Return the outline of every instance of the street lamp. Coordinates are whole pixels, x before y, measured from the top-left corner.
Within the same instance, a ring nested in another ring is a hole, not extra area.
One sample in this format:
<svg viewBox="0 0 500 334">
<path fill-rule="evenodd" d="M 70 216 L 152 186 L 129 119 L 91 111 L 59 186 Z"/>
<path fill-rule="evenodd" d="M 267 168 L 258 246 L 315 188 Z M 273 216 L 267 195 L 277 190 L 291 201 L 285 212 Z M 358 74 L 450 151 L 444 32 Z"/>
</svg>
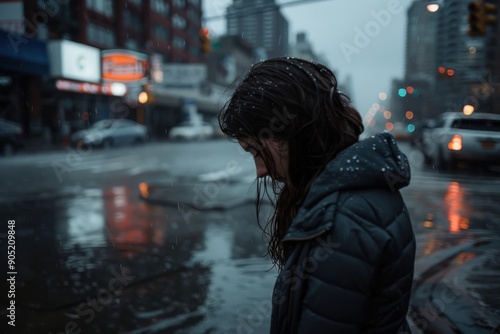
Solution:
<svg viewBox="0 0 500 334">
<path fill-rule="evenodd" d="M 441 6 L 437 3 L 430 3 L 432 4 L 428 4 L 426 7 L 429 12 L 434 13 L 438 11 L 440 7 Z"/>
<path fill-rule="evenodd" d="M 466 115 L 471 115 L 474 111 L 475 109 L 473 105 L 470 105 L 468 104 L 463 106 L 463 113 Z"/>
<path fill-rule="evenodd" d="M 148 98 L 148 93 L 144 91 L 142 91 L 138 96 L 138 101 L 142 104 L 144 104 L 148 102 L 149 96 Z"/>
</svg>

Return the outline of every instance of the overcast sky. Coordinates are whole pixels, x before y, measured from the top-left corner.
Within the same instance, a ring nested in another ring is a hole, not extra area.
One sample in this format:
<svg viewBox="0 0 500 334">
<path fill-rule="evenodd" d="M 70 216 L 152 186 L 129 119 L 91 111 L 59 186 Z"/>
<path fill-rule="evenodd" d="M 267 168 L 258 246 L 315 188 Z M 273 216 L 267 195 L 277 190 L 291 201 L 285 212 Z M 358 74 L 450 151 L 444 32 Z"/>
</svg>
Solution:
<svg viewBox="0 0 500 334">
<path fill-rule="evenodd" d="M 401 78 L 404 73 L 404 53 L 406 30 L 406 19 L 407 9 L 413 0 L 326 0 L 283 7 L 282 12 L 289 22 L 290 40 L 293 44 L 297 32 L 305 32 L 316 53 L 323 54 L 341 82 L 350 74 L 353 88 L 351 96 L 355 105 L 364 116 L 372 104 L 379 101 L 379 92 L 388 92 L 393 78 Z M 204 0 L 204 17 L 211 17 L 225 14 L 225 9 L 233 0 Z M 226 34 L 226 20 L 208 20 L 206 24 L 214 36 Z M 295 2 L 297 0 L 277 0 L 277 3 Z"/>
</svg>

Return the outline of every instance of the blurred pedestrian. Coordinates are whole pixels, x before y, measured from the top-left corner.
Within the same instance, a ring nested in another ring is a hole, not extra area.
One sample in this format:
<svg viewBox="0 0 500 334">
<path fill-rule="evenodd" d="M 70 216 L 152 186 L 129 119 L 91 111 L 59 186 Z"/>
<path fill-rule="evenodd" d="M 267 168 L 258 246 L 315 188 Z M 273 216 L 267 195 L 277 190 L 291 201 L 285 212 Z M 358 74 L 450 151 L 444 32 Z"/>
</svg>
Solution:
<svg viewBox="0 0 500 334">
<path fill-rule="evenodd" d="M 263 225 L 258 223 L 269 237 L 268 252 L 279 271 L 273 295 L 271 333 L 410 333 L 406 318 L 411 292 L 415 253 L 415 239 L 408 211 L 399 190 L 410 183 L 410 167 L 406 157 L 399 149 L 393 137 L 388 133 L 381 133 L 363 140 L 358 139 L 364 128 L 359 112 L 352 106 L 348 97 L 339 91 L 335 74 L 323 65 L 296 58 L 283 57 L 266 60 L 253 65 L 236 87 L 229 100 L 219 114 L 220 128 L 226 136 L 235 140 L 253 156 L 257 172 L 257 220 L 262 201 L 266 195 L 275 203 L 272 217 Z"/>
</svg>

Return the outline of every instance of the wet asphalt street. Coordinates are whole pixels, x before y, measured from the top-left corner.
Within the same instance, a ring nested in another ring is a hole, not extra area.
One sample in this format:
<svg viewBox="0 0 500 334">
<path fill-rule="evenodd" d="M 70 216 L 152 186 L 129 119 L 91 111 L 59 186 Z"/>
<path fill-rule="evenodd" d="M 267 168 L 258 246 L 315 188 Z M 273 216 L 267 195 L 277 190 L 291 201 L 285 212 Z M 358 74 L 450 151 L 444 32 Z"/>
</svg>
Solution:
<svg viewBox="0 0 500 334">
<path fill-rule="evenodd" d="M 40 153 L 22 153 L 16 156 L 0 159 L 0 227 L 2 277 L 15 279 L 15 297 L 5 298 L 12 287 L 10 283 L 3 286 L 5 305 L 15 300 L 15 327 L 9 325 L 9 311 L 2 307 L 2 328 L 11 333 L 267 333 L 270 319 L 270 296 L 277 273 L 269 260 L 252 204 L 254 171 L 251 157 L 226 140 L 212 140 L 203 142 L 157 142 L 139 146 L 86 151 L 64 150 Z M 500 171 L 462 166 L 454 173 L 439 173 L 421 163 L 421 157 L 404 142 L 402 148 L 412 162 L 413 176 L 411 185 L 403 191 L 413 221 L 418 243 L 418 258 L 431 260 L 443 251 L 485 238 L 500 238 Z M 488 316 L 494 317 L 500 304 L 500 285 L 492 281 L 476 285 L 474 289 L 488 288 L 491 296 L 481 304 Z M 15 263 L 8 269 L 9 226 L 15 232 Z M 147 202 L 140 198 L 140 188 L 151 196 Z M 489 251 L 500 251 L 496 243 Z"/>
</svg>

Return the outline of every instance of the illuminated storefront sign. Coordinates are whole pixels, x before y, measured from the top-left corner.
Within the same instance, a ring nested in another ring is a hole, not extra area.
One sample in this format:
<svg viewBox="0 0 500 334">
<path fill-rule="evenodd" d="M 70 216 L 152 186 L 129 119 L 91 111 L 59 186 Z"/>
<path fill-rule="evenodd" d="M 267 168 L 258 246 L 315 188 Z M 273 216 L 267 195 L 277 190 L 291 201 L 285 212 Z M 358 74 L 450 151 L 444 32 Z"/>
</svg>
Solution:
<svg viewBox="0 0 500 334">
<path fill-rule="evenodd" d="M 107 83 L 103 84 L 87 83 L 78 82 L 67 80 L 63 80 L 61 79 L 56 81 L 56 88 L 60 90 L 81 93 L 92 94 L 96 94 L 116 96 L 124 96 L 127 91 L 126 85 L 119 83 Z"/>
<path fill-rule="evenodd" d="M 102 52 L 102 79 L 106 81 L 125 82 L 125 83 L 139 81 L 146 79 L 146 72 L 148 68 L 148 62 L 147 55 L 127 50 L 107 50 Z"/>
<path fill-rule="evenodd" d="M 67 40 L 59 40 L 55 41 L 50 41 L 48 50 L 49 52 L 50 66 L 51 76 L 57 78 L 61 78 L 81 81 L 98 83 L 101 79 L 100 52 L 97 48 Z"/>
</svg>

